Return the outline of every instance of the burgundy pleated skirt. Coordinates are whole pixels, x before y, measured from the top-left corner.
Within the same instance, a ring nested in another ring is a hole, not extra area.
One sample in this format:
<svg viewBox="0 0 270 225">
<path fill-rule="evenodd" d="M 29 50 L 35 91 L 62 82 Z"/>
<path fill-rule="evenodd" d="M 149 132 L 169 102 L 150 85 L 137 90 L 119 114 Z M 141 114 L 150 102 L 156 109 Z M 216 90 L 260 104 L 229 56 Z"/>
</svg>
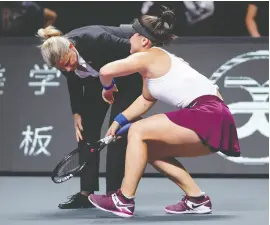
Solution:
<svg viewBox="0 0 270 225">
<path fill-rule="evenodd" d="M 203 143 L 209 146 L 211 150 L 215 152 L 219 151 L 229 156 L 240 156 L 240 149 L 238 137 L 234 118 L 233 117 L 227 106 L 221 99 L 216 96 L 212 95 L 205 95 L 198 98 L 191 102 L 188 107 L 175 111 L 165 113 L 168 118 L 173 122 L 178 125 L 192 130 L 199 136 Z"/>
</svg>

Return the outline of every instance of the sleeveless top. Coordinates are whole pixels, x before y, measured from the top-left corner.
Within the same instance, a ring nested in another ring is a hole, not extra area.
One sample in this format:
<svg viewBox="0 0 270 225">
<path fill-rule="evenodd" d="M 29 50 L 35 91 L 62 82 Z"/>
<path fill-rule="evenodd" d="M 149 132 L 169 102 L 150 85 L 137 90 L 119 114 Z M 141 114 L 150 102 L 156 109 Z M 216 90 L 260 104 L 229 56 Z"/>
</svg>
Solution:
<svg viewBox="0 0 270 225">
<path fill-rule="evenodd" d="M 218 86 L 213 84 L 208 78 L 198 72 L 194 69 L 186 62 L 182 59 L 172 54 L 161 48 L 159 48 L 167 54 L 170 58 L 171 62 L 171 66 L 168 72 L 161 77 L 152 79 L 148 78 L 146 80 L 148 89 L 150 93 L 154 98 L 170 105 L 174 106 L 178 108 L 184 108 L 188 106 L 192 101 L 201 96 L 206 95 L 216 95 Z"/>
</svg>

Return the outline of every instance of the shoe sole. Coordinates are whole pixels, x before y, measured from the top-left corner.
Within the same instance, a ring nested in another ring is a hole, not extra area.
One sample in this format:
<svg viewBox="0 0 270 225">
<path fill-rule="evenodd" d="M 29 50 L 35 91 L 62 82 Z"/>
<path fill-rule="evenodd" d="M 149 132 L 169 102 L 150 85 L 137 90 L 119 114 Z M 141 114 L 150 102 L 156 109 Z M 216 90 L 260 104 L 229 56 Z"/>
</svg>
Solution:
<svg viewBox="0 0 270 225">
<path fill-rule="evenodd" d="M 91 200 L 90 196 L 89 195 L 88 199 L 95 207 L 103 211 L 112 213 L 116 215 L 124 218 L 129 218 L 134 216 L 132 215 L 131 215 L 124 213 L 119 212 L 111 210 L 108 210 L 101 207 Z"/>
<path fill-rule="evenodd" d="M 210 209 L 199 210 L 195 211 L 197 210 L 180 211 L 172 211 L 165 208 L 164 207 L 164 211 L 170 214 L 211 214 L 212 212 L 212 210 Z"/>
<path fill-rule="evenodd" d="M 64 208 L 58 207 L 58 208 L 63 210 L 66 209 L 86 209 L 86 208 L 90 209 L 91 208 L 95 208 L 92 206 L 88 207 L 80 207 L 68 208 Z"/>
</svg>

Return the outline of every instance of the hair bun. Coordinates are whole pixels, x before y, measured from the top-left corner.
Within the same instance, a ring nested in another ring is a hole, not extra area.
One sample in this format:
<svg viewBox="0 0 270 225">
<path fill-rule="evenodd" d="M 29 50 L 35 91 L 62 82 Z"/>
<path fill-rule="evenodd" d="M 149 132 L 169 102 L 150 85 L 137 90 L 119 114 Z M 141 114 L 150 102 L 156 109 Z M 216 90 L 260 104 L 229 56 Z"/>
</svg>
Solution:
<svg viewBox="0 0 270 225">
<path fill-rule="evenodd" d="M 175 21 L 175 13 L 171 10 L 165 6 L 162 6 L 162 11 L 160 17 L 160 19 L 163 23 L 165 28 L 168 29 L 172 29 L 173 26 Z"/>
<path fill-rule="evenodd" d="M 52 26 L 48 26 L 45 28 L 38 29 L 37 34 L 37 36 L 44 40 L 45 40 L 51 37 L 56 36 L 60 36 L 62 35 L 61 31 Z"/>
<path fill-rule="evenodd" d="M 38 29 L 38 33 L 37 31 L 38 36 L 42 38 L 46 38 L 46 33 L 44 28 Z"/>
</svg>

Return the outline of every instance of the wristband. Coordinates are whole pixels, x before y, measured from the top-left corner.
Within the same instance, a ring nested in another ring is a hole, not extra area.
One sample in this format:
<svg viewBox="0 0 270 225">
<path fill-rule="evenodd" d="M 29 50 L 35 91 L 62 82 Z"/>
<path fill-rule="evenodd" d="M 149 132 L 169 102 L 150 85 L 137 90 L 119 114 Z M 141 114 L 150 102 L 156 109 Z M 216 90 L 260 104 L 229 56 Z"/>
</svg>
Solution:
<svg viewBox="0 0 270 225">
<path fill-rule="evenodd" d="M 114 87 L 115 83 L 114 79 L 112 79 L 112 84 L 109 86 L 104 86 L 102 87 L 106 90 L 110 90 Z"/>
<path fill-rule="evenodd" d="M 120 125 L 122 127 L 128 123 L 129 123 L 129 122 L 125 116 L 121 113 L 120 113 L 115 117 L 114 121 L 118 122 Z"/>
</svg>

